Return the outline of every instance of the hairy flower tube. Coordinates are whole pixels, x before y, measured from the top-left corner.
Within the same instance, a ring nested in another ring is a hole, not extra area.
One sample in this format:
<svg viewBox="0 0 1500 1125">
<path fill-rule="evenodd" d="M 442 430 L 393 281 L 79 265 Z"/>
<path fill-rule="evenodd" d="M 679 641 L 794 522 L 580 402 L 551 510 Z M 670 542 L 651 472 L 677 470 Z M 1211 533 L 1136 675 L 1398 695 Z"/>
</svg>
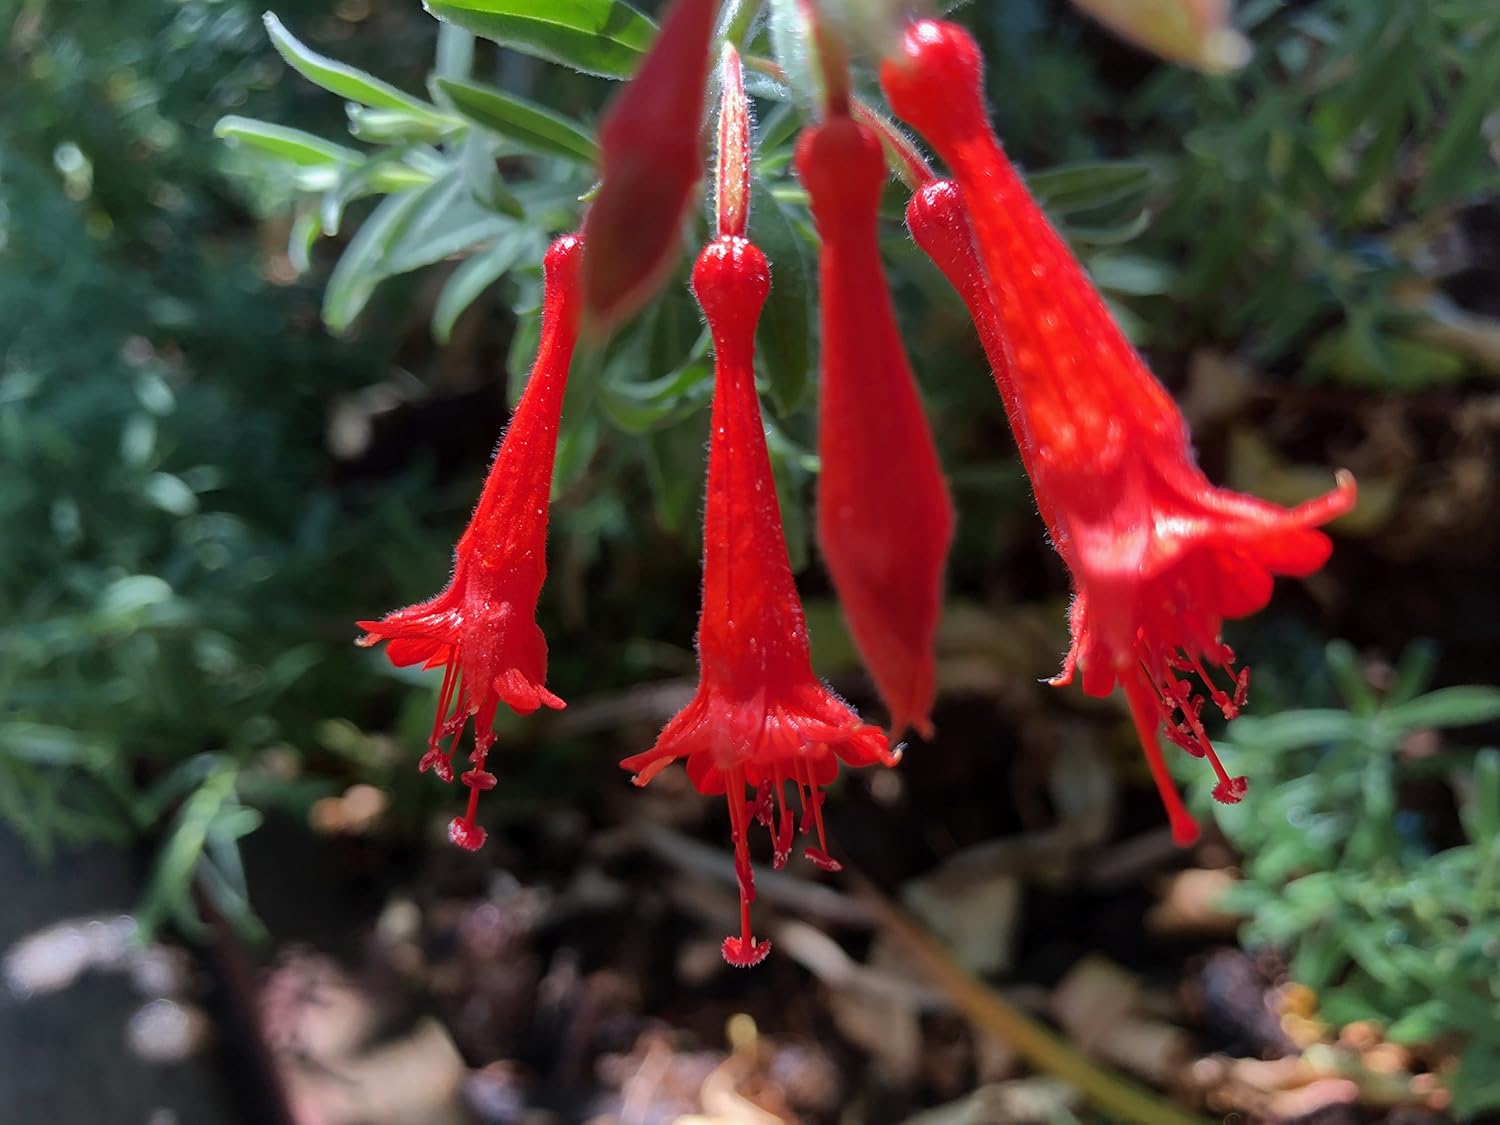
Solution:
<svg viewBox="0 0 1500 1125">
<path fill-rule="evenodd" d="M 716 356 L 704 532 L 703 599 L 697 641 L 701 676 L 695 697 L 666 726 L 652 748 L 622 762 L 642 786 L 676 759 L 685 759 L 688 776 L 701 794 L 725 794 L 729 810 L 741 907 L 741 931 L 723 942 L 724 959 L 736 966 L 753 966 L 769 954 L 770 942 L 754 939 L 749 912 L 755 893 L 747 839 L 752 820 L 772 830 L 776 867 L 791 855 L 794 823 L 784 790 L 791 782 L 801 808 L 801 831 L 815 831 L 817 844 L 804 849 L 809 861 L 837 870 L 827 850 L 822 817 L 822 788 L 835 779 L 839 760 L 850 766 L 893 765 L 897 759 L 880 729 L 865 724 L 813 674 L 802 607 L 792 577 L 753 375 L 754 331 L 771 282 L 764 254 L 744 238 L 723 234 L 703 250 L 693 270 L 693 289 L 708 322 Z"/>
<path fill-rule="evenodd" d="M 1350 509 L 1356 499 L 1353 478 L 1340 472 L 1334 491 L 1290 509 L 1212 485 L 1196 464 L 1185 422 L 1175 403 L 1125 338 L 1083 270 L 1015 173 L 989 127 L 982 103 L 980 54 L 968 32 L 950 23 L 926 19 L 908 26 L 900 56 L 885 61 L 881 79 L 893 109 L 933 146 L 951 170 L 958 189 L 929 185 L 917 204 L 913 231 L 969 303 L 995 372 L 1043 516 L 1073 577 L 1072 646 L 1054 683 L 1066 684 L 1078 673 L 1087 694 L 1104 697 L 1121 684 L 1177 842 L 1190 843 L 1198 832 L 1168 774 L 1156 734 L 1164 726 L 1170 741 L 1210 763 L 1218 779 L 1213 795 L 1223 803 L 1237 802 L 1247 786 L 1222 766 L 1201 723 L 1205 696 L 1190 679 L 1196 676 L 1219 711 L 1232 718 L 1244 704 L 1248 677 L 1221 638 L 1222 623 L 1264 609 L 1276 575 L 1304 577 L 1324 565 L 1332 546 L 1318 527 Z"/>
<path fill-rule="evenodd" d="M 683 220 L 703 170 L 704 144 L 702 126 L 716 0 L 673 0 L 654 42 L 636 74 L 606 110 L 599 132 L 602 155 L 602 183 L 584 221 L 583 289 L 587 323 L 603 329 L 628 317 L 650 298 L 678 258 Z"/>
<path fill-rule="evenodd" d="M 912 726 L 925 737 L 931 734 L 930 712 L 935 690 L 934 641 L 942 600 L 944 566 L 954 527 L 954 515 L 934 443 L 898 329 L 878 247 L 878 205 L 886 174 L 881 144 L 871 129 L 847 116 L 835 115 L 802 133 L 795 160 L 820 238 L 821 373 L 818 437 L 821 468 L 817 497 L 818 542 L 856 644 L 891 714 L 894 734 Z"/>
<path fill-rule="evenodd" d="M 475 821 L 479 793 L 494 787 L 497 779 L 484 766 L 495 737 L 493 723 L 500 702 L 524 715 L 544 706 L 561 709 L 566 704 L 546 688 L 547 643 L 535 620 L 536 605 L 546 574 L 545 549 L 551 481 L 563 397 L 579 327 L 579 269 L 583 246 L 581 238 L 569 234 L 554 241 L 545 257 L 541 344 L 530 377 L 492 464 L 475 511 L 456 548 L 453 575 L 437 596 L 374 621 L 359 621 L 364 647 L 387 641 L 387 656 L 394 665 L 445 668 L 429 744 L 419 766 L 451 782 L 453 748 L 471 716 L 475 724 L 471 767 L 459 779 L 469 790 L 468 809 L 450 823 L 450 839 L 461 848 L 478 850 L 487 834 Z"/>
</svg>

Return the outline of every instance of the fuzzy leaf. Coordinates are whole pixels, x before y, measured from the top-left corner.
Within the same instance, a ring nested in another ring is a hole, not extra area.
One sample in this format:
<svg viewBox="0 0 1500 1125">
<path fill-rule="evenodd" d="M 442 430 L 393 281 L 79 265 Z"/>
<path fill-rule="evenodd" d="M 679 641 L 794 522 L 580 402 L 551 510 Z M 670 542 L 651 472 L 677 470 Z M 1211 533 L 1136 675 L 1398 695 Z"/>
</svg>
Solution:
<svg viewBox="0 0 1500 1125">
<path fill-rule="evenodd" d="M 591 165 L 599 162 L 599 149 L 592 135 L 581 125 L 545 107 L 486 85 L 440 78 L 436 81 L 460 113 L 470 120 L 533 151 Z"/>
<path fill-rule="evenodd" d="M 436 125 L 446 124 L 449 119 L 430 105 L 365 72 L 317 53 L 299 41 L 273 13 L 267 12 L 263 18 L 269 37 L 278 52 L 293 69 L 315 84 L 340 96 L 367 106 L 403 111 L 415 119 L 428 121 Z"/>
</svg>

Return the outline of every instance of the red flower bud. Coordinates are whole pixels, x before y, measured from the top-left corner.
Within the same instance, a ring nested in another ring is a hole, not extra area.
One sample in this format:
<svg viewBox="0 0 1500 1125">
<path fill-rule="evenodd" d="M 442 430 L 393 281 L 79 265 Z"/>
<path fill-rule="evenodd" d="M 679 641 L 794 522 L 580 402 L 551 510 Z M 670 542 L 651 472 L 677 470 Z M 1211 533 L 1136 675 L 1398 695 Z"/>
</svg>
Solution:
<svg viewBox="0 0 1500 1125">
<path fill-rule="evenodd" d="M 631 315 L 653 295 L 675 263 L 679 249 L 682 223 L 703 170 L 703 111 L 716 0 L 674 0 L 640 69 L 610 105 L 601 124 L 602 184 L 584 220 L 583 290 L 589 326 L 603 329 Z"/>
<path fill-rule="evenodd" d="M 934 638 L 941 609 L 944 563 L 953 532 L 953 513 L 942 471 L 897 325 L 879 254 L 877 231 L 879 196 L 886 175 L 881 143 L 865 125 L 838 115 L 804 132 L 797 148 L 796 169 L 810 196 L 812 214 L 820 236 L 821 362 L 817 520 L 820 547 L 856 643 L 890 711 L 894 733 L 911 726 L 928 737 L 935 685 Z"/>
<path fill-rule="evenodd" d="M 748 849 L 748 827 L 755 820 L 773 831 L 776 867 L 785 862 L 792 848 L 793 814 L 785 803 L 784 784 L 793 784 L 802 810 L 801 831 L 816 830 L 817 844 L 804 852 L 816 864 L 836 869 L 824 842 L 821 788 L 834 780 L 839 760 L 853 766 L 896 763 L 883 732 L 866 724 L 813 675 L 803 613 L 790 568 L 753 375 L 754 332 L 769 286 L 768 266 L 759 249 L 742 238 L 723 235 L 703 250 L 693 272 L 693 286 L 713 337 L 716 362 L 704 535 L 704 585 L 698 639 L 700 681 L 694 699 L 666 725 L 652 749 L 621 762 L 642 786 L 676 759 L 686 759 L 687 774 L 701 794 L 725 794 L 729 808 L 741 900 L 741 933 L 725 940 L 722 953 L 731 964 L 749 967 L 766 957 L 771 943 L 754 939 L 749 915 L 755 887 Z"/>
<path fill-rule="evenodd" d="M 479 794 L 496 783 L 484 764 L 495 737 L 492 725 L 500 702 L 523 715 L 542 707 L 563 708 L 563 701 L 546 689 L 547 644 L 535 621 L 536 604 L 546 575 L 545 548 L 550 490 L 562 401 L 579 326 L 579 268 L 583 242 L 572 234 L 555 240 L 546 256 L 541 345 L 529 380 L 492 464 L 475 512 L 457 545 L 453 575 L 443 591 L 429 600 L 358 625 L 368 631 L 357 642 L 365 647 L 386 641 L 388 657 L 394 665 L 445 668 L 436 716 L 420 770 L 432 769 L 443 781 L 452 781 L 454 745 L 472 715 L 475 746 L 461 781 L 470 791 L 467 811 L 449 825 L 452 842 L 471 851 L 483 845 L 486 833 L 474 822 Z"/>
<path fill-rule="evenodd" d="M 1232 718 L 1244 704 L 1249 672 L 1233 670 L 1234 655 L 1219 637 L 1224 620 L 1250 615 L 1268 604 L 1275 575 L 1306 576 L 1324 565 L 1332 546 L 1318 527 L 1353 507 L 1353 478 L 1340 472 L 1336 490 L 1290 510 L 1212 485 L 1197 467 L 1183 415 L 1114 322 L 1098 293 L 1004 156 L 983 112 L 980 55 L 970 35 L 954 24 L 924 19 L 908 28 L 901 57 L 886 61 L 881 78 L 892 107 L 934 147 L 950 167 L 961 194 L 935 184 L 913 202 L 913 232 L 969 303 L 996 377 L 1044 518 L 1072 575 L 1076 594 L 1071 613 L 1072 646 L 1055 684 L 1069 683 L 1077 669 L 1085 692 L 1101 697 L 1121 683 L 1177 841 L 1188 844 L 1198 835 L 1165 768 L 1156 734 L 1164 722 L 1169 740 L 1210 763 L 1218 776 L 1215 797 L 1232 804 L 1244 794 L 1246 779 L 1229 775 L 1218 759 L 1199 719 L 1205 699 L 1187 677 L 1196 675 L 1221 713 Z M 964 207 L 973 238 L 966 245 L 959 231 Z M 1226 687 L 1210 679 L 1211 668 L 1228 678 Z"/>
</svg>

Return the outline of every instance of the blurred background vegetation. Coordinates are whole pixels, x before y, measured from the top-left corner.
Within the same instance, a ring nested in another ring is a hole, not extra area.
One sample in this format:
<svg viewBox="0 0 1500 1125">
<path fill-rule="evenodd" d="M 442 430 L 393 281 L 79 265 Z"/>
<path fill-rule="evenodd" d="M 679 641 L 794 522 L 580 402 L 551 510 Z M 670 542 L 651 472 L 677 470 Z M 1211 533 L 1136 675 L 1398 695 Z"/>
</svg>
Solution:
<svg viewBox="0 0 1500 1125">
<path fill-rule="evenodd" d="M 374 787 L 379 846 L 419 866 L 450 794 L 413 771 L 436 685 L 352 648 L 352 622 L 435 591 L 535 346 L 540 257 L 548 234 L 575 226 L 590 181 L 591 130 L 613 84 L 471 37 L 480 0 L 432 3 L 448 24 L 398 0 L 284 0 L 268 35 L 258 7 L 235 0 L 10 0 L 0 7 L 6 73 L 0 123 L 0 816 L 40 856 L 99 839 L 146 849 L 142 920 L 201 934 L 204 909 L 263 939 L 240 846 L 268 812 L 336 834 Z M 1229 638 L 1256 668 L 1251 712 L 1225 739 L 1252 792 L 1196 861 L 1222 871 L 1242 948 L 1277 959 L 1267 983 L 1316 997 L 1286 1052 L 1341 1048 L 1340 1029 L 1369 1025 L 1448 1100 L 1401 1094 L 1362 1058 L 1332 1062 L 1368 1106 L 1424 1104 L 1465 1116 L 1500 1107 L 1500 757 L 1500 663 L 1500 145 L 1500 18 L 1490 0 L 1246 0 L 1236 17 L 1257 51 L 1244 71 L 1218 79 L 1156 62 L 1056 1 L 1010 0 L 959 9 L 986 45 L 996 128 L 1192 421 L 1213 479 L 1288 504 L 1324 488 L 1336 464 L 1360 477 L 1361 508 L 1335 528 L 1335 562 Z M 838 826 L 857 865 L 892 892 L 974 845 L 1071 821 L 1064 770 L 1107 774 L 1110 816 L 1058 844 L 1079 871 L 1112 842 L 1150 832 L 1157 814 L 1115 710 L 1034 686 L 1062 652 L 1066 577 L 1043 541 L 993 390 L 962 310 L 892 221 L 886 232 L 897 300 L 961 513 L 943 644 L 940 743 L 913 751 L 896 806 L 863 781 L 848 785 Z M 633 816 L 617 758 L 641 745 L 672 707 L 638 688 L 692 678 L 698 530 L 710 372 L 702 330 L 685 285 L 674 285 L 638 320 L 576 363 L 559 460 L 543 624 L 552 646 L 551 686 L 575 706 L 555 721 L 502 725 L 501 826 L 565 812 L 601 831 Z M 811 229 L 787 159 L 800 118 L 795 93 L 760 79 L 755 236 L 772 257 L 777 282 L 761 352 L 775 467 L 820 669 L 863 705 L 871 702 L 809 544 L 805 511 L 815 476 Z M 1086 881 L 1064 894 L 1023 863 L 1030 918 L 1091 909 Z M 1053 983 L 1044 925 L 1024 921 L 1021 961 L 989 975 Z M 527 881 L 556 879 L 514 839 L 488 861 Z M 717 808 L 675 822 L 718 840 Z M 1063 923 L 1063 947 L 1086 952 L 1088 927 Z M 781 51 L 775 26 L 754 31 L 753 53 Z M 537 120 L 517 95 L 561 115 Z"/>
</svg>

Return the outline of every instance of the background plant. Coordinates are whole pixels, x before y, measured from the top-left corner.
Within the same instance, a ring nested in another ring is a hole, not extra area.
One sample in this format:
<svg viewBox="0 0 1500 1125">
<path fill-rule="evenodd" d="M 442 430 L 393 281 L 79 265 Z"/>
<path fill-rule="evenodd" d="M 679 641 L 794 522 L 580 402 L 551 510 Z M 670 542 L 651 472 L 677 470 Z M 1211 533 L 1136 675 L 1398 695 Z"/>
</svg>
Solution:
<svg viewBox="0 0 1500 1125">
<path fill-rule="evenodd" d="M 36 847 L 145 833 L 161 846 L 148 916 L 192 923 L 193 875 L 221 906 L 249 925 L 235 842 L 269 805 L 295 808 L 356 777 L 399 786 L 430 707 L 350 648 L 352 620 L 435 589 L 505 413 L 498 371 L 511 398 L 534 348 L 539 259 L 549 233 L 575 225 L 592 182 L 593 122 L 652 34 L 649 19 L 612 0 L 577 0 L 571 11 L 624 14 L 615 35 L 529 27 L 499 0 L 432 0 L 441 24 L 408 4 L 281 3 L 269 38 L 255 7 L 230 0 L 111 4 L 107 19 L 81 0 L 26 0 L 8 26 L 9 93 L 0 110 L 0 500 L 0 814 Z M 1333 385 L 1340 420 L 1396 391 L 1469 396 L 1494 369 L 1491 273 L 1456 231 L 1492 203 L 1500 20 L 1484 0 L 1424 4 L 1251 0 L 1239 12 L 1259 51 L 1248 68 L 1224 79 L 1157 67 L 1053 2 L 964 6 L 993 61 L 990 94 L 1000 132 L 1164 376 L 1175 384 L 1200 348 L 1247 358 L 1263 404 L 1291 384 Z M 1411 669 L 1381 702 L 1340 679 L 1348 710 L 1276 712 L 1324 703 L 1259 672 L 1252 712 L 1230 736 L 1256 786 L 1226 830 L 1249 858 L 1238 904 L 1253 917 L 1246 939 L 1292 948 L 1294 975 L 1321 990 L 1327 1019 L 1378 1018 L 1394 1037 L 1422 1043 L 1438 1026 L 1470 1038 L 1457 1092 L 1465 1110 L 1493 1104 L 1482 1082 L 1496 1048 L 1471 999 L 1495 990 L 1484 890 L 1493 874 L 1492 758 L 1447 747 L 1426 759 L 1409 753 L 1411 733 L 1490 715 L 1489 695 L 1422 697 Z M 671 284 L 647 311 L 577 366 L 558 469 L 550 614 L 558 689 L 617 687 L 688 669 L 709 377 L 701 325 L 684 284 Z M 1063 596 L 962 310 L 896 226 L 902 193 L 891 186 L 888 264 L 963 519 L 951 569 L 954 600 L 1001 605 Z M 791 4 L 729 28 L 790 81 L 760 75 L 755 236 L 777 273 L 759 359 L 793 561 L 809 563 L 804 507 L 813 476 L 810 228 L 788 157 L 803 111 Z M 1233 638 L 1288 683 L 1319 665 L 1322 639 L 1273 616 Z M 564 739 L 508 769 L 504 793 L 595 791 L 576 764 L 588 749 Z M 803 574 L 819 664 L 838 670 L 842 647 L 814 565 Z M 1461 804 L 1465 837 L 1441 836 L 1442 817 L 1407 800 L 1417 782 Z M 1328 631 L 1364 628 L 1364 615 L 1330 597 L 1313 606 Z M 1486 615 L 1446 604 L 1431 631 L 1471 634 Z M 397 825 L 419 824 L 423 787 L 397 789 Z M 1438 682 L 1495 678 L 1494 664 L 1438 671 Z M 1294 456 L 1329 462 L 1304 423 Z M 1205 459 L 1224 461 L 1222 436 L 1206 430 Z M 1350 541 L 1357 564 L 1383 548 Z"/>
</svg>

